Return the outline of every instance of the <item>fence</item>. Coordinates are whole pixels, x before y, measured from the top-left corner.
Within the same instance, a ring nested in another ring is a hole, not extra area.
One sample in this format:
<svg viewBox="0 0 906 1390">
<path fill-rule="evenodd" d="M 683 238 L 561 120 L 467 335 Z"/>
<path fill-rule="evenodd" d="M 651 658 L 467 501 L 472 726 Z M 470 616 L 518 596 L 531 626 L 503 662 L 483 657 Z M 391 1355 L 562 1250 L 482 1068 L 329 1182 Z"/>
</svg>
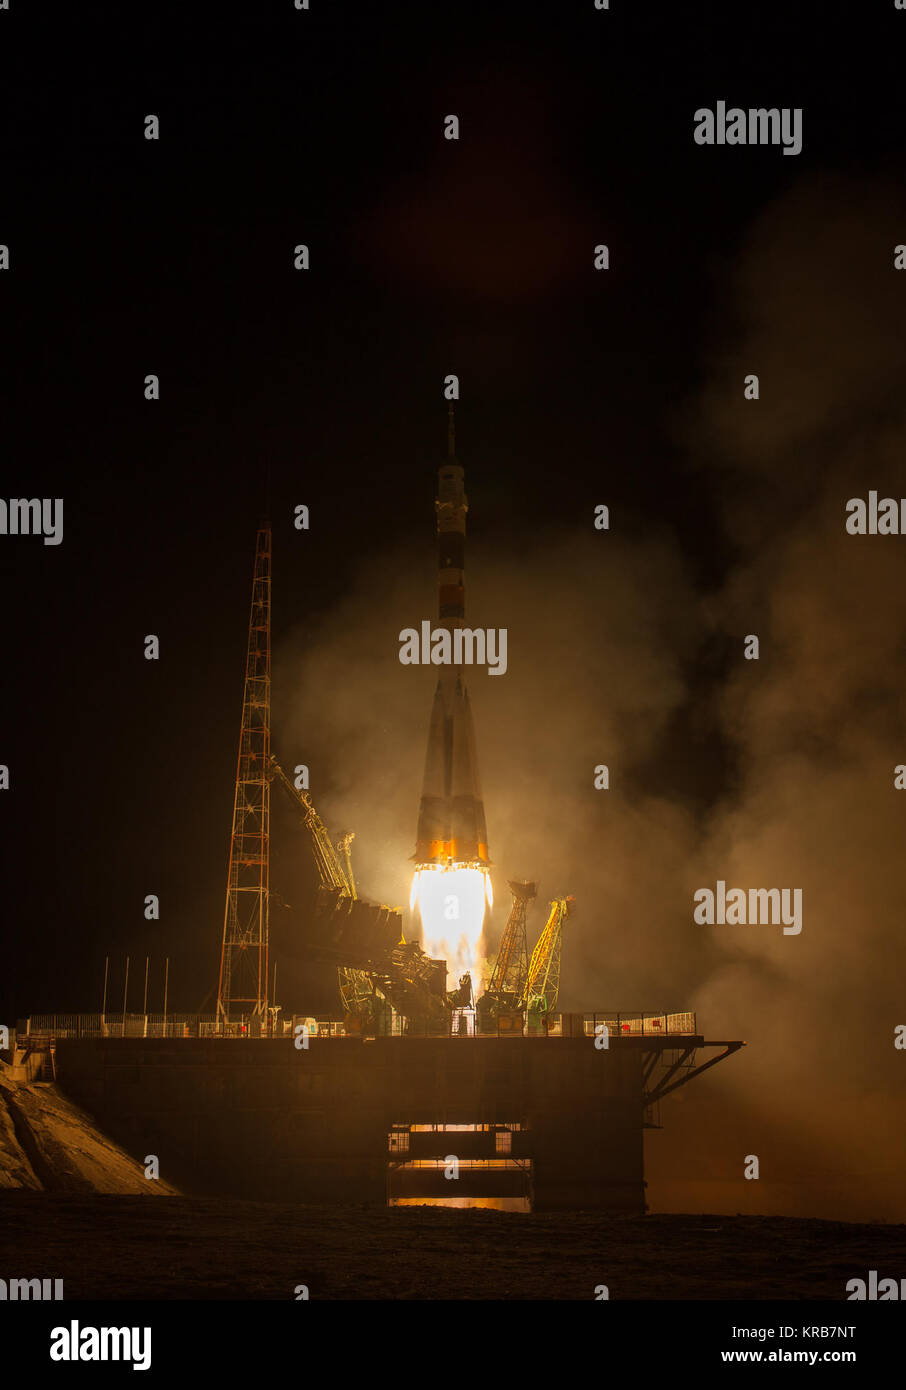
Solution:
<svg viewBox="0 0 906 1390">
<path fill-rule="evenodd" d="M 140 1014 L 128 1013 L 124 1014 L 59 1014 L 33 1015 L 25 1021 L 24 1033 L 30 1037 L 43 1036 L 55 1038 L 119 1038 L 124 1037 L 183 1038 L 288 1036 L 292 1033 L 292 1020 L 281 1020 L 270 1027 L 253 1018 L 244 1023 L 226 1023 L 215 1015 L 179 1013 Z"/>
<path fill-rule="evenodd" d="M 34 1039 L 89 1038 L 286 1038 L 294 1036 L 294 1027 L 305 1023 L 312 1037 L 324 1038 L 349 1036 L 344 1022 L 298 1015 L 267 1024 L 253 1018 L 243 1022 L 226 1022 L 215 1015 L 178 1013 L 130 1014 L 60 1014 L 32 1015 L 18 1031 Z M 600 1025 L 606 1026 L 608 1037 L 696 1035 L 696 1017 L 692 1011 L 672 1014 L 596 1012 L 551 1014 L 529 1030 L 533 1035 L 551 1037 L 595 1036 Z M 446 1028 L 435 1023 L 420 1025 L 395 1014 L 386 1035 L 414 1037 L 423 1036 L 456 1038 L 523 1035 L 511 1025 L 477 1034 L 472 1018 L 468 1030 L 463 1026 L 466 1020 L 451 1017 Z"/>
<path fill-rule="evenodd" d="M 596 1013 L 584 1015 L 586 1034 L 594 1035 L 598 1025 L 605 1024 L 610 1036 L 629 1035 L 663 1036 L 676 1034 L 696 1035 L 696 1017 L 694 1012 L 681 1012 L 670 1014 L 620 1014 Z"/>
</svg>

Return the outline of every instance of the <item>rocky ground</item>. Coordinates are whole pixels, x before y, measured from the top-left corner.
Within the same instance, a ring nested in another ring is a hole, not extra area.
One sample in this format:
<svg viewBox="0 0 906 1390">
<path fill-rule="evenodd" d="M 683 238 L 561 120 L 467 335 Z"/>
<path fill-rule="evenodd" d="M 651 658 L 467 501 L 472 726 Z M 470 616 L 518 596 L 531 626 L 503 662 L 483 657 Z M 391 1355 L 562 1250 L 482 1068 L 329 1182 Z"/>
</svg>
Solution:
<svg viewBox="0 0 906 1390">
<path fill-rule="evenodd" d="M 27 1085 L 12 1082 L 0 1071 L 0 1197 L 5 1191 L 26 1190 L 96 1194 L 136 1194 L 143 1198 L 175 1195 L 177 1189 L 164 1182 L 147 1180 L 143 1167 L 98 1130 L 89 1114 L 63 1096 L 55 1084 L 35 1082 Z"/>
</svg>

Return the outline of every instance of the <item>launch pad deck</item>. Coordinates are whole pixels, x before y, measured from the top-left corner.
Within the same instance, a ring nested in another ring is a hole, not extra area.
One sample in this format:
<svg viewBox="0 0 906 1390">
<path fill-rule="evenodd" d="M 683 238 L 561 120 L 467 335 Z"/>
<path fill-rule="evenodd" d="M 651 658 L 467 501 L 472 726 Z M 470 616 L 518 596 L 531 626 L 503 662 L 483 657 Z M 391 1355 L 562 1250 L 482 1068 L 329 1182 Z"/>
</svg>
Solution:
<svg viewBox="0 0 906 1390">
<path fill-rule="evenodd" d="M 535 1210 L 577 1208 L 644 1212 L 643 1130 L 653 1124 L 658 1101 L 743 1045 L 738 1042 L 714 1043 L 697 1034 L 657 1036 L 639 1033 L 612 1037 L 604 1048 L 594 1036 L 309 1038 L 308 1047 L 296 1047 L 291 1038 L 57 1038 L 55 1072 L 64 1091 L 91 1112 L 106 1131 L 139 1159 L 156 1153 L 162 1174 L 188 1194 L 332 1204 L 523 1195 Z M 723 1049 L 699 1065 L 697 1050 Z"/>
</svg>

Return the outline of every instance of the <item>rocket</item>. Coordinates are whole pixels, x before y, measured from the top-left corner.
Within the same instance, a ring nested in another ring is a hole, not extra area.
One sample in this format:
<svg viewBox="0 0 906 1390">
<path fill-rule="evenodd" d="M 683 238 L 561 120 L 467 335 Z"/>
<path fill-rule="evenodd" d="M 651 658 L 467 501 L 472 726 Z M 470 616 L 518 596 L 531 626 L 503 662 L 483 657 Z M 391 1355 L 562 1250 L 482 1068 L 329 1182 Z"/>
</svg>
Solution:
<svg viewBox="0 0 906 1390">
<path fill-rule="evenodd" d="M 454 864 L 486 869 L 490 866 L 484 808 L 479 778 L 472 713 L 462 668 L 442 666 L 432 708 L 417 829 L 416 866 L 446 867 Z M 438 626 L 452 631 L 464 625 L 464 575 L 466 516 L 469 504 L 464 489 L 464 471 L 456 459 L 453 408 L 449 405 L 448 458 L 439 470 L 435 505 L 438 549 Z"/>
</svg>

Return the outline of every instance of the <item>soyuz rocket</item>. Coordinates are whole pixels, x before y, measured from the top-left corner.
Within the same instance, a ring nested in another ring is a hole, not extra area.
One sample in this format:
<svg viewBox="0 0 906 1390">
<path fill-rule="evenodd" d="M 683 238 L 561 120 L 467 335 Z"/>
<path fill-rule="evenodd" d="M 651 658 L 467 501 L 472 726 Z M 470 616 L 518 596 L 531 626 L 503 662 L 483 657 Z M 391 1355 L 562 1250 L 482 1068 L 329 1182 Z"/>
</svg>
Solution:
<svg viewBox="0 0 906 1390">
<path fill-rule="evenodd" d="M 479 777 L 472 713 L 462 667 L 442 666 L 434 697 L 428 738 L 414 858 L 417 868 L 447 868 L 453 865 L 487 870 L 490 866 L 484 808 Z M 452 631 L 464 625 L 464 561 L 467 500 L 464 490 L 464 471 L 456 459 L 453 408 L 449 405 L 448 458 L 439 469 L 435 504 L 438 548 L 438 626 Z"/>
</svg>

